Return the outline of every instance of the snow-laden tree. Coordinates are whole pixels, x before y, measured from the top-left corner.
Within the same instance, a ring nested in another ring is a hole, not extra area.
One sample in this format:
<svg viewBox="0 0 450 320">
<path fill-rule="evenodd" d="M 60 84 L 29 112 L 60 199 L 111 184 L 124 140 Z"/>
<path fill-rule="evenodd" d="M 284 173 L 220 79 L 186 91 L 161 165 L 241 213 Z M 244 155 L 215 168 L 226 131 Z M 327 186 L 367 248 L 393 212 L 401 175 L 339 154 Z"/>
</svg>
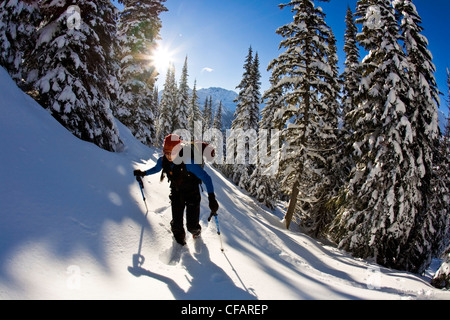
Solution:
<svg viewBox="0 0 450 320">
<path fill-rule="evenodd" d="M 178 90 L 175 78 L 175 69 L 173 65 L 170 65 L 167 71 L 164 87 L 160 102 L 160 106 L 159 110 L 160 114 L 158 121 L 157 137 L 157 145 L 161 145 L 165 137 L 169 134 L 173 133 L 174 129 L 173 120 L 175 116 L 174 113 L 177 107 L 177 100 Z"/>
<path fill-rule="evenodd" d="M 204 132 L 211 128 L 212 126 L 213 113 L 213 109 L 212 96 L 208 96 L 210 97 L 206 97 L 205 100 L 202 112 L 203 124 L 203 130 Z"/>
<path fill-rule="evenodd" d="M 216 111 L 214 117 L 212 128 L 219 130 L 221 132 L 223 131 L 223 127 L 222 118 L 223 108 L 222 101 L 220 101 Z"/>
<path fill-rule="evenodd" d="M 174 121 L 173 125 L 175 130 L 180 129 L 184 129 L 189 130 L 188 122 L 189 114 L 189 94 L 188 77 L 188 73 L 187 56 L 186 58 L 183 67 L 179 85 L 178 89 L 177 102 L 176 108 L 174 114 Z"/>
<path fill-rule="evenodd" d="M 242 188 L 248 190 L 249 179 L 256 165 L 256 156 L 251 156 L 256 153 L 256 145 L 253 144 L 257 141 L 258 124 L 259 120 L 259 106 L 261 98 L 260 89 L 260 83 L 259 58 L 257 52 L 253 58 L 253 50 L 250 46 L 244 65 L 244 70 L 241 82 L 236 88 L 239 90 L 238 96 L 235 100 L 237 105 L 231 127 L 231 135 L 227 137 L 227 153 L 233 153 L 234 162 L 228 169 L 230 176 L 235 183 Z"/>
<path fill-rule="evenodd" d="M 152 104 L 154 107 L 152 111 L 153 115 L 154 115 L 155 119 L 159 119 L 160 114 L 159 107 L 159 90 L 157 86 L 155 86 L 154 85 L 152 101 L 153 100 Z"/>
<path fill-rule="evenodd" d="M 284 101 L 283 96 L 283 87 L 279 86 L 275 89 L 275 86 L 279 81 L 279 79 L 275 79 L 272 74 L 270 80 L 271 88 L 274 88 L 265 92 L 262 97 L 264 103 L 264 107 L 261 111 L 260 128 L 267 129 L 276 129 L 280 130 L 284 128 L 285 124 L 281 121 L 281 117 L 275 116 L 279 114 L 288 106 L 283 105 Z"/>
<path fill-rule="evenodd" d="M 166 0 L 147 0 L 143 1 L 131 0 L 120 0 L 124 7 L 120 15 L 120 20 L 118 28 L 118 37 L 120 41 L 120 83 L 123 90 L 120 96 L 120 104 L 114 110 L 116 117 L 128 127 L 136 138 L 146 145 L 153 145 L 155 141 L 156 127 L 155 105 L 152 96 L 157 75 L 156 67 L 151 64 L 151 58 L 156 48 L 156 41 L 160 39 L 159 32 L 162 26 L 159 15 L 167 10 L 163 4 Z"/>
<path fill-rule="evenodd" d="M 241 82 L 236 88 L 239 90 L 238 95 L 235 101 L 237 105 L 231 129 L 236 129 L 240 128 L 244 130 L 252 129 L 256 130 L 258 129 L 259 115 L 259 106 L 261 98 L 260 91 L 260 79 L 261 77 L 259 69 L 259 58 L 257 52 L 253 58 L 253 51 L 250 46 L 244 65 L 244 71 Z"/>
<path fill-rule="evenodd" d="M 435 162 L 435 172 L 433 182 L 432 184 L 434 188 L 431 193 L 433 196 L 430 201 L 433 208 L 432 212 L 439 212 L 444 219 L 441 221 L 441 225 L 445 225 L 446 232 L 444 236 L 444 241 L 442 241 L 442 248 L 447 248 L 442 256 L 443 261 L 439 269 L 436 273 L 431 282 L 432 285 L 438 288 L 450 289 L 450 214 L 449 210 L 450 198 L 450 72 L 447 68 L 447 73 L 448 95 L 449 99 L 448 104 L 448 117 L 446 127 L 437 152 L 438 158 Z M 440 250 L 438 250 L 434 253 L 438 254 Z"/>
<path fill-rule="evenodd" d="M 35 49 L 26 61 L 28 70 L 28 81 L 33 84 L 38 93 L 37 100 L 46 109 L 64 126 L 75 135 L 84 140 L 92 142 L 107 150 L 116 151 L 120 145 L 119 136 L 112 113 L 111 89 L 114 85 L 104 84 L 115 80 L 115 66 L 111 63 L 113 51 L 112 46 L 115 40 L 116 20 L 116 9 L 108 0 L 96 1 L 81 0 L 77 1 L 60 1 L 42 0 L 39 4 L 41 9 L 42 19 L 41 24 L 36 35 Z"/>
<path fill-rule="evenodd" d="M 282 109 L 282 89 L 264 93 L 262 98 L 265 102 L 264 108 L 261 111 L 261 118 L 259 124 L 258 147 L 258 164 L 255 169 L 250 178 L 249 186 L 249 190 L 252 196 L 269 208 L 274 209 L 277 200 L 280 199 L 280 185 L 277 177 L 279 166 L 279 131 L 284 127 L 284 123 L 276 122 L 275 114 Z M 269 82 L 272 84 L 277 83 L 272 77 Z"/>
<path fill-rule="evenodd" d="M 268 119 L 273 118 L 274 113 L 272 108 L 278 109 L 280 106 L 275 106 L 271 103 L 276 103 L 276 99 L 268 98 L 266 106 L 262 111 L 262 117 L 260 123 L 257 145 L 258 151 L 258 163 L 255 168 L 249 179 L 248 186 L 248 190 L 251 195 L 270 209 L 274 209 L 278 200 L 280 199 L 280 185 L 277 177 L 279 166 L 279 134 L 280 130 L 274 126 L 274 122 Z"/>
<path fill-rule="evenodd" d="M 342 87 L 341 114 L 340 116 L 342 123 L 341 129 L 339 133 L 341 144 L 337 168 L 337 177 L 340 178 L 339 183 L 342 186 L 345 182 L 354 165 L 352 154 L 353 153 L 352 138 L 354 131 L 353 125 L 351 119 L 352 112 L 357 108 L 356 97 L 359 91 L 359 87 L 361 80 L 361 71 L 359 57 L 359 49 L 356 37 L 357 37 L 358 30 L 355 24 L 354 15 L 348 6 L 345 20 L 346 22 L 346 28 L 344 40 L 344 52 L 346 53 L 345 68 L 340 77 Z M 340 194 L 334 198 L 334 209 L 339 206 Z"/>
<path fill-rule="evenodd" d="M 433 243 L 432 251 L 433 257 L 439 257 L 447 247 L 447 254 L 450 247 L 450 116 L 447 122 L 446 129 L 435 148 L 434 157 L 434 170 L 432 178 L 431 189 L 429 193 L 430 213 L 427 226 L 432 233 L 430 234 L 427 243 Z M 447 69 L 447 74 L 448 92 L 450 97 L 450 73 Z M 448 103 L 450 113 L 450 99 Z M 447 268 L 447 278 L 449 277 Z"/>
<path fill-rule="evenodd" d="M 353 14 L 349 6 L 348 8 L 346 18 L 346 29 L 345 36 L 344 51 L 346 54 L 345 69 L 341 76 L 343 85 L 342 108 L 342 118 L 344 123 L 343 126 L 344 130 L 351 132 L 351 125 L 347 126 L 347 122 L 346 118 L 349 113 L 355 109 L 355 97 L 358 91 L 361 78 L 359 55 L 359 50 L 356 37 L 358 32 L 357 28 L 354 22 Z M 348 121 L 350 125 L 352 121 Z"/>
<path fill-rule="evenodd" d="M 333 171 L 337 152 L 338 108 L 337 100 L 339 89 L 337 73 L 335 37 L 325 21 L 325 15 L 320 7 L 316 7 L 313 0 L 293 0 L 289 3 L 280 5 L 281 9 L 290 6 L 293 13 L 293 21 L 279 28 L 276 32 L 284 38 L 279 46 L 285 50 L 269 64 L 269 68 L 272 72 L 272 87 L 266 92 L 265 96 L 281 94 L 279 102 L 282 107 L 275 115 L 274 122 L 282 124 L 281 139 L 284 143 L 281 152 L 279 181 L 283 192 L 290 195 L 291 199 L 286 218 L 288 226 L 294 213 L 295 220 L 310 232 L 317 235 L 322 231 L 330 217 L 327 205 L 335 190 Z"/>
<path fill-rule="evenodd" d="M 358 36 L 358 40 L 368 53 L 362 63 L 362 78 L 359 91 L 356 97 L 357 108 L 349 113 L 350 125 L 354 131 L 353 136 L 354 157 L 356 165 L 345 188 L 345 200 L 331 230 L 332 235 L 342 248 L 359 257 L 365 258 L 374 257 L 378 263 L 387 266 L 417 272 L 423 271 L 427 263 L 429 253 L 423 252 L 425 248 L 430 248 L 430 243 L 420 244 L 428 216 L 427 193 L 430 187 L 431 169 L 431 145 L 435 132 L 434 111 L 436 105 L 435 96 L 428 90 L 427 106 L 418 106 L 414 101 L 416 94 L 420 92 L 414 79 L 418 61 L 425 65 L 430 61 L 423 56 L 415 62 L 412 61 L 412 53 L 408 50 L 410 38 L 404 38 L 406 54 L 399 43 L 400 33 L 394 10 L 389 0 L 360 0 L 357 5 L 357 23 L 362 24 L 362 32 Z M 428 116 L 427 124 L 421 122 L 417 114 L 422 107 L 427 109 Z M 431 80 L 426 86 L 433 85 Z"/>
<path fill-rule="evenodd" d="M 419 167 L 420 172 L 416 173 L 413 168 L 405 174 L 408 178 L 415 173 L 421 178 L 419 189 L 422 197 L 422 203 L 416 202 L 418 212 L 413 230 L 409 236 L 407 245 L 402 248 L 402 252 L 398 259 L 398 264 L 409 271 L 423 272 L 430 263 L 432 258 L 440 255 L 445 248 L 444 243 L 445 233 L 449 231 L 447 221 L 449 207 L 444 213 L 441 209 L 434 210 L 430 203 L 430 199 L 435 196 L 429 192 L 433 187 L 433 159 L 434 149 L 439 137 L 438 113 L 439 101 L 439 93 L 434 74 L 436 70 L 432 60 L 432 55 L 428 49 L 428 41 L 422 33 L 421 19 L 414 5 L 411 0 L 394 0 L 393 5 L 400 20 L 400 28 L 405 52 L 407 57 L 408 67 L 409 86 L 412 90 L 409 107 L 407 109 L 411 124 L 414 137 L 413 152 Z"/>
<path fill-rule="evenodd" d="M 24 71 L 22 62 L 25 57 L 29 55 L 34 46 L 32 39 L 33 33 L 35 33 L 40 19 L 40 11 L 37 1 L 25 0 L 12 1 L 8 0 L 0 1 L 0 63 L 9 73 L 14 80 L 21 86 L 24 84 L 22 80 L 27 77 Z"/>
<path fill-rule="evenodd" d="M 200 106 L 198 102 L 198 95 L 196 85 L 196 81 L 194 81 L 194 85 L 190 99 L 189 106 L 189 112 L 188 119 L 189 131 L 191 132 L 191 136 L 195 139 L 194 134 L 203 132 L 202 131 L 202 125 L 203 121 L 202 117 L 202 113 L 200 109 Z"/>
</svg>

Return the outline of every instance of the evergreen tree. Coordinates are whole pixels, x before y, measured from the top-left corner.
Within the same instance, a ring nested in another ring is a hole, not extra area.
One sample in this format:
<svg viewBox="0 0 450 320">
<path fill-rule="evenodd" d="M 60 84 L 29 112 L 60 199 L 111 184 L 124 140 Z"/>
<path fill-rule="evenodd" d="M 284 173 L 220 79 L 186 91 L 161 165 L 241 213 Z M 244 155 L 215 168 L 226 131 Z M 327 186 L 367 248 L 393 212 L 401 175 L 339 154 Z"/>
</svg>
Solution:
<svg viewBox="0 0 450 320">
<path fill-rule="evenodd" d="M 351 112 L 356 109 L 355 97 L 358 91 L 361 78 L 359 56 L 359 51 L 356 38 L 358 30 L 354 22 L 353 14 L 349 6 L 348 8 L 346 18 L 346 26 L 344 50 L 346 54 L 345 69 L 341 77 L 343 82 L 342 117 L 344 122 L 343 126 L 344 130 L 352 131 L 350 126 L 347 126 L 347 122 L 351 122 L 347 118 Z"/>
<path fill-rule="evenodd" d="M 359 60 L 359 50 L 356 38 L 358 31 L 354 21 L 354 17 L 350 7 L 348 7 L 346 17 L 346 30 L 344 40 L 344 51 L 346 54 L 345 67 L 344 72 L 340 75 L 340 80 L 342 84 L 342 104 L 340 109 L 342 125 L 339 135 L 341 143 L 340 151 L 337 157 L 336 176 L 338 180 L 337 185 L 342 186 L 344 185 L 348 176 L 355 166 L 352 155 L 353 151 L 353 135 L 355 128 L 353 127 L 352 118 L 353 113 L 357 112 L 357 108 L 356 97 L 359 91 L 359 86 L 361 82 L 361 66 Z M 330 210 L 333 210 L 335 215 L 338 209 L 340 201 L 342 200 L 342 193 L 339 191 L 331 203 L 330 201 Z"/>
<path fill-rule="evenodd" d="M 407 58 L 408 65 L 409 95 L 409 103 L 407 107 L 407 114 L 412 127 L 412 132 L 414 139 L 411 147 L 412 153 L 416 158 L 416 168 L 411 164 L 410 172 L 405 172 L 407 179 L 415 174 L 420 180 L 418 189 L 421 193 L 422 200 L 415 203 L 417 211 L 413 227 L 406 243 L 401 249 L 401 253 L 397 260 L 398 265 L 407 270 L 421 273 L 428 267 L 432 258 L 441 254 L 444 249 L 443 244 L 447 227 L 446 223 L 448 212 L 444 213 L 440 210 L 431 210 L 429 198 L 434 197 L 430 192 L 433 180 L 433 148 L 438 142 L 439 127 L 438 122 L 439 93 L 434 75 L 435 69 L 431 54 L 427 48 L 429 42 L 422 33 L 421 20 L 414 5 L 411 0 L 397 0 L 392 3 L 398 14 L 403 43 Z"/>
<path fill-rule="evenodd" d="M 212 128 L 219 130 L 221 132 L 223 131 L 222 116 L 222 112 L 223 107 L 222 104 L 222 100 L 221 102 L 220 100 L 219 105 L 215 113 L 213 124 Z"/>
<path fill-rule="evenodd" d="M 236 99 L 237 105 L 232 125 L 232 129 L 242 129 L 245 131 L 251 129 L 258 130 L 259 115 L 260 91 L 260 84 L 259 59 L 257 53 L 255 54 L 255 58 L 253 58 L 253 51 L 250 46 L 244 65 L 244 71 L 241 82 L 235 89 L 239 89 L 238 97 Z"/>
<path fill-rule="evenodd" d="M 224 160 L 224 154 L 226 150 L 226 146 L 225 142 L 227 142 L 223 139 L 225 131 L 223 128 L 222 118 L 223 112 L 223 106 L 222 101 L 219 101 L 219 104 L 214 114 L 212 126 L 210 130 L 204 133 L 203 139 L 207 142 L 214 148 L 215 152 L 214 160 L 213 165 L 217 168 L 225 173 L 223 164 Z"/>
<path fill-rule="evenodd" d="M 332 195 L 335 179 L 333 175 L 337 142 L 337 124 L 338 116 L 337 103 L 338 91 L 335 40 L 333 33 L 324 20 L 325 15 L 321 8 L 315 7 L 313 0 L 293 0 L 289 3 L 280 5 L 281 9 L 289 5 L 294 15 L 293 22 L 279 28 L 276 32 L 284 38 L 279 46 L 286 50 L 270 63 L 269 68 L 272 72 L 273 85 L 264 95 L 276 97 L 281 93 L 280 102 L 282 109 L 276 113 L 274 121 L 283 125 L 281 138 L 284 142 L 280 164 L 280 184 L 284 193 L 292 195 L 286 218 L 288 226 L 294 212 L 297 221 L 311 233 L 318 235 L 322 232 L 328 217 L 327 203 Z"/>
<path fill-rule="evenodd" d="M 109 151 L 116 151 L 120 145 L 118 131 L 115 124 L 111 109 L 111 85 L 104 86 L 104 79 L 113 80 L 115 71 L 111 62 L 112 51 L 111 46 L 114 42 L 116 18 L 116 9 L 108 0 L 96 1 L 58 1 L 42 0 L 40 4 L 42 19 L 41 25 L 36 35 L 36 48 L 26 61 L 29 72 L 28 80 L 33 84 L 38 93 L 37 101 L 45 108 L 63 125 L 76 136 L 84 140 L 92 142 Z"/>
<path fill-rule="evenodd" d="M 270 128 L 281 130 L 283 129 L 285 124 L 281 122 L 280 112 L 284 111 L 286 107 L 283 103 L 283 87 L 279 86 L 275 88 L 275 86 L 279 81 L 279 79 L 275 79 L 272 73 L 272 77 L 270 79 L 271 89 L 264 92 L 262 98 L 265 103 L 264 107 L 261 112 L 260 127 L 264 129 L 272 129 Z"/>
<path fill-rule="evenodd" d="M 249 179 L 255 168 L 255 157 L 251 155 L 256 153 L 256 146 L 251 145 L 251 141 L 256 142 L 258 129 L 259 115 L 260 91 L 260 81 L 259 60 L 257 52 L 253 58 L 253 49 L 250 46 L 244 65 L 244 71 L 241 82 L 236 88 L 240 90 L 236 99 L 237 105 L 231 127 L 232 135 L 228 138 L 236 141 L 237 145 L 235 150 L 226 150 L 235 154 L 235 162 L 233 166 L 229 168 L 231 177 L 234 182 L 242 188 L 248 190 L 249 188 Z"/>
<path fill-rule="evenodd" d="M 205 98 L 205 101 L 202 114 L 204 123 L 203 124 L 203 132 L 211 128 L 212 124 L 213 115 L 212 96 L 210 96 Z"/>
<path fill-rule="evenodd" d="M 121 104 L 114 109 L 116 117 L 127 126 L 138 140 L 147 145 L 153 145 L 156 134 L 154 108 L 152 96 L 157 73 L 154 66 L 149 63 L 149 58 L 156 48 L 156 42 L 159 38 L 159 32 L 161 28 L 161 23 L 159 16 L 161 12 L 167 11 L 163 4 L 164 0 L 147 0 L 143 1 L 131 0 L 121 0 L 119 2 L 124 4 L 124 10 L 120 13 L 119 35 L 121 51 L 120 64 L 120 80 L 123 91 L 120 98 Z"/>
<path fill-rule="evenodd" d="M 249 191 L 251 195 L 270 209 L 274 210 L 276 202 L 280 197 L 280 187 L 277 176 L 279 156 L 278 152 L 279 142 L 279 137 L 276 131 L 271 131 L 274 129 L 279 131 L 285 126 L 275 121 L 275 114 L 283 108 L 280 103 L 282 92 L 273 91 L 270 95 L 263 96 L 267 101 L 261 113 L 261 119 L 259 123 L 258 148 L 258 164 L 251 176 L 249 180 Z M 272 78 L 270 83 L 275 83 Z"/>
<path fill-rule="evenodd" d="M 175 69 L 172 64 L 168 69 L 164 85 L 164 89 L 162 95 L 160 103 L 160 114 L 158 122 L 158 131 L 157 135 L 158 139 L 157 143 L 161 145 L 165 137 L 169 134 L 173 133 L 174 129 L 173 118 L 174 120 L 174 110 L 176 110 L 177 104 L 177 87 L 175 79 Z"/>
<path fill-rule="evenodd" d="M 280 188 L 277 177 L 279 154 L 272 154 L 272 144 L 276 144 L 273 148 L 279 147 L 279 136 L 272 136 L 276 133 L 272 129 L 280 131 L 284 128 L 284 124 L 282 124 L 276 116 L 280 110 L 283 110 L 282 99 L 282 90 L 273 90 L 265 92 L 262 98 L 266 100 L 265 105 L 261 112 L 261 119 L 259 123 L 258 148 L 259 156 L 258 165 L 250 178 L 249 190 L 251 195 L 270 209 L 274 209 L 276 201 L 281 197 Z M 271 78 L 270 82 L 273 86 L 277 81 Z M 263 132 L 267 132 L 267 136 L 263 136 Z"/>
<path fill-rule="evenodd" d="M 189 96 L 188 75 L 187 58 L 186 56 L 184 65 L 182 71 L 178 92 L 178 99 L 176 109 L 174 115 L 174 130 L 180 129 L 184 129 L 189 130 L 188 122 L 189 114 Z"/>
<path fill-rule="evenodd" d="M 0 64 L 8 71 L 11 76 L 20 86 L 24 86 L 23 79 L 27 77 L 24 71 L 22 62 L 34 47 L 32 37 L 35 32 L 40 20 L 40 11 L 37 1 L 26 0 L 14 1 L 4 0 L 0 2 Z"/>
<path fill-rule="evenodd" d="M 427 144 L 431 141 L 419 136 L 418 130 L 425 129 L 419 123 L 414 115 L 418 106 L 413 103 L 414 91 L 410 76 L 415 67 L 407 58 L 399 43 L 399 28 L 391 2 L 387 0 L 360 0 L 357 5 L 357 23 L 363 24 L 362 33 L 358 35 L 358 40 L 369 53 L 363 60 L 361 85 L 355 100 L 359 106 L 351 115 L 351 125 L 354 130 L 353 139 L 354 154 L 356 165 L 345 188 L 345 200 L 331 230 L 334 239 L 338 241 L 340 247 L 359 257 L 365 258 L 374 257 L 378 263 L 386 266 L 418 272 L 424 268 L 424 253 L 413 252 L 412 246 L 416 246 L 422 232 L 428 209 L 425 190 L 430 186 L 430 165 L 429 156 L 418 145 Z M 428 130 L 428 134 L 434 130 Z"/>
<path fill-rule="evenodd" d="M 445 131 L 435 148 L 434 159 L 434 168 L 432 179 L 429 202 L 431 208 L 429 218 L 434 218 L 427 220 L 433 223 L 429 223 L 429 230 L 434 232 L 428 239 L 427 243 L 433 243 L 432 251 L 433 257 L 439 257 L 446 248 L 448 249 L 450 245 L 450 209 L 449 205 L 450 201 L 450 117 L 448 118 Z M 448 76 L 447 80 L 448 84 L 449 95 L 450 97 L 450 73 L 447 69 Z M 450 114 L 450 100 L 448 101 L 448 111 Z"/>
<path fill-rule="evenodd" d="M 198 103 L 198 96 L 196 86 L 196 81 L 195 81 L 189 105 L 189 114 L 188 118 L 189 128 L 192 137 L 195 141 L 196 138 L 199 139 L 199 137 L 195 137 L 194 134 L 199 133 L 201 133 L 203 120 L 202 115 L 199 104 Z M 195 126 L 200 126 L 198 127 Z"/>
<path fill-rule="evenodd" d="M 159 119 L 160 114 L 159 111 L 159 90 L 157 86 L 155 86 L 153 90 L 152 105 L 153 107 L 152 112 L 155 118 L 155 119 Z M 157 130 L 157 125 L 156 128 Z M 157 124 L 157 121 L 156 122 Z"/>
<path fill-rule="evenodd" d="M 249 117 L 248 119 L 250 128 L 258 131 L 260 118 L 260 110 L 261 94 L 260 90 L 261 88 L 261 84 L 260 80 L 261 78 L 259 57 L 256 51 L 253 62 L 251 72 L 250 85 L 247 90 L 249 99 L 248 98 L 249 106 L 248 108 L 249 112 Z"/>
<path fill-rule="evenodd" d="M 447 103 L 448 103 L 447 121 L 445 129 L 444 135 L 447 140 L 450 140 L 450 71 L 447 67 L 447 76 L 448 94 L 448 99 Z"/>
</svg>

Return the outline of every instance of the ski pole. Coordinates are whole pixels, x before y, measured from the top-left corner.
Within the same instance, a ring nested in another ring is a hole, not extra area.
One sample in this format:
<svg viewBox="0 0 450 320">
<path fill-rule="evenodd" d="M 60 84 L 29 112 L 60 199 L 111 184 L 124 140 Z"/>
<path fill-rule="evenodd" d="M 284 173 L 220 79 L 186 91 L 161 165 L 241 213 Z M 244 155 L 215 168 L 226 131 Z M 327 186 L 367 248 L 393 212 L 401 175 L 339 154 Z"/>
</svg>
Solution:
<svg viewBox="0 0 450 320">
<path fill-rule="evenodd" d="M 208 219 L 208 223 L 211 219 L 213 215 L 215 218 L 216 225 L 217 229 L 217 233 L 219 236 L 221 247 L 221 251 L 224 252 L 224 250 L 221 236 L 219 224 L 217 212 L 211 212 L 211 213 Z"/>
<path fill-rule="evenodd" d="M 136 176 L 136 180 L 138 181 L 140 188 L 143 199 L 147 212 L 148 212 L 148 209 L 145 196 L 144 192 L 143 188 L 144 190 L 144 185 L 141 177 L 140 176 Z"/>
</svg>

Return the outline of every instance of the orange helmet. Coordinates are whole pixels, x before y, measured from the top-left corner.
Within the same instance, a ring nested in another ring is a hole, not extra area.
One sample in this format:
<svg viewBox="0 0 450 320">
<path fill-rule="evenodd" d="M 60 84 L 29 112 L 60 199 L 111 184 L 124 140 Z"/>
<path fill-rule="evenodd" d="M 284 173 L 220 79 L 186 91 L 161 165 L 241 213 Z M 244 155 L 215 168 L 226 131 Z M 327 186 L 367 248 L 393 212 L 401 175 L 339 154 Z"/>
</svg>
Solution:
<svg viewBox="0 0 450 320">
<path fill-rule="evenodd" d="M 169 135 L 165 137 L 164 141 L 163 148 L 164 153 L 171 153 L 176 146 L 182 142 L 180 136 L 179 136 L 175 134 L 169 134 Z"/>
</svg>

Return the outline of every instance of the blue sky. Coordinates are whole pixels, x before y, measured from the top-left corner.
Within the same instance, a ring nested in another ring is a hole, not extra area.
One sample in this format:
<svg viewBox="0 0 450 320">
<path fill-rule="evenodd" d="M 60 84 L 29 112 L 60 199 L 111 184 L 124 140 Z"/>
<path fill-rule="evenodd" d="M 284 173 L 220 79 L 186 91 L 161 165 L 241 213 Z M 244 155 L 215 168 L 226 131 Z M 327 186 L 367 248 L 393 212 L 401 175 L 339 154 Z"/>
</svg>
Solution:
<svg viewBox="0 0 450 320">
<path fill-rule="evenodd" d="M 270 73 L 266 71 L 269 62 L 279 55 L 278 47 L 282 38 L 274 32 L 277 28 L 292 21 L 291 8 L 279 9 L 278 4 L 290 2 L 281 0 L 167 0 L 165 4 L 169 11 L 161 14 L 162 25 L 161 34 L 162 39 L 161 43 L 171 54 L 175 67 L 177 80 L 179 79 L 185 57 L 188 56 L 189 87 L 197 80 L 197 88 L 217 86 L 233 91 L 241 81 L 244 63 L 250 46 L 259 54 L 262 78 L 262 91 L 268 90 Z M 441 109 L 447 110 L 447 101 L 446 68 L 450 66 L 450 40 L 448 36 L 450 29 L 450 0 L 415 0 L 414 2 L 423 21 L 424 33 L 430 43 L 429 47 L 434 57 L 433 61 L 437 68 L 436 76 L 439 88 L 446 95 L 441 97 Z M 339 63 L 343 63 L 345 56 L 342 50 L 345 28 L 345 17 L 347 5 L 354 11 L 357 0 L 331 0 L 330 3 L 317 3 L 323 8 L 328 25 L 332 28 L 338 41 Z M 157 85 L 162 89 L 166 73 L 162 71 Z"/>
</svg>

